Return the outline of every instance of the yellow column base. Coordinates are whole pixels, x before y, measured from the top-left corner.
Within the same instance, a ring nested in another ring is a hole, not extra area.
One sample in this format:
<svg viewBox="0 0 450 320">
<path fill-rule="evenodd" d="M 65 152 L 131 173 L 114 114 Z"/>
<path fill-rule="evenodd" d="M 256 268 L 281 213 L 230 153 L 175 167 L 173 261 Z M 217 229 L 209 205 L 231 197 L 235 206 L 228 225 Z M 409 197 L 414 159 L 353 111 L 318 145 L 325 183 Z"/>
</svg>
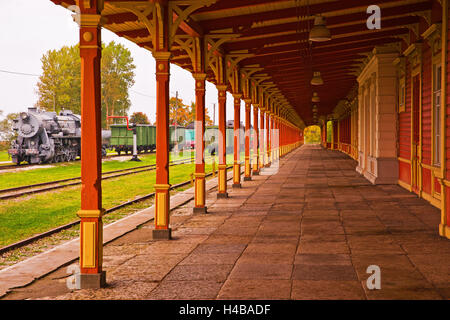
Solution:
<svg viewBox="0 0 450 320">
<path fill-rule="evenodd" d="M 450 226 L 443 224 L 439 224 L 439 235 L 448 239 L 450 239 Z"/>
<path fill-rule="evenodd" d="M 193 211 L 197 213 L 198 212 L 206 213 L 205 200 L 205 178 L 206 174 L 204 173 L 194 173 L 195 179 L 195 185 L 194 202 L 195 206 L 193 210 Z"/>
<path fill-rule="evenodd" d="M 227 190 L 227 179 L 226 181 L 227 173 L 227 165 L 225 164 L 219 164 L 218 167 L 218 192 L 217 197 L 220 198 L 224 198 L 228 197 Z"/>
<path fill-rule="evenodd" d="M 245 170 L 244 181 L 250 181 L 251 179 L 251 167 L 250 158 L 251 157 L 247 156 L 245 158 Z"/>
<path fill-rule="evenodd" d="M 94 268 L 95 273 L 102 273 L 103 245 L 103 223 L 101 219 L 105 212 L 105 209 L 99 209 L 97 210 L 79 210 L 76 215 L 81 218 L 80 227 L 80 261 L 81 273 L 91 272 Z"/>
<path fill-rule="evenodd" d="M 168 229 L 169 223 L 169 218 L 170 204 L 169 200 L 170 196 L 169 191 L 171 184 L 155 184 L 154 186 L 156 195 L 155 196 L 155 229 Z"/>
<path fill-rule="evenodd" d="M 235 162 L 233 166 L 233 188 L 240 188 L 241 186 L 240 180 L 241 176 L 240 170 L 241 166 L 240 163 L 236 162 Z"/>
</svg>

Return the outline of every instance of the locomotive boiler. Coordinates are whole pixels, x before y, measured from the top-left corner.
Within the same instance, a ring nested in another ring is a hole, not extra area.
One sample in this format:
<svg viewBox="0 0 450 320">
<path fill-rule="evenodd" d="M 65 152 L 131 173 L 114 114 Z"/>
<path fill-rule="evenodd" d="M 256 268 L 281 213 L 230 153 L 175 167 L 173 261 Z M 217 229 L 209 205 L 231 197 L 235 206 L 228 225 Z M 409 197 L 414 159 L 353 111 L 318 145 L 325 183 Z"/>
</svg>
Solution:
<svg viewBox="0 0 450 320">
<path fill-rule="evenodd" d="M 62 111 L 58 114 L 54 112 L 41 111 L 34 108 L 29 108 L 27 112 L 21 112 L 18 119 L 14 119 L 13 129 L 17 134 L 16 140 L 12 142 L 11 148 L 8 151 L 12 159 L 12 162 L 18 164 L 25 161 L 31 164 L 72 161 L 76 159 L 80 154 L 81 150 L 80 146 L 81 142 L 81 117 L 72 113 L 72 111 L 66 110 Z"/>
</svg>

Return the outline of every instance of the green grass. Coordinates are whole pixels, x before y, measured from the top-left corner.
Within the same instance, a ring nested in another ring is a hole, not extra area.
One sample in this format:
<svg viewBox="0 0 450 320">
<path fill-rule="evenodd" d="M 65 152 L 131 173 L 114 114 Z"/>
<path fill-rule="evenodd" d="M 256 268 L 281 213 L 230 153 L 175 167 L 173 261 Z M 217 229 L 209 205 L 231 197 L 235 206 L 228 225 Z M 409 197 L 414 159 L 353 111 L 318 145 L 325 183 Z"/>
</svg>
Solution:
<svg viewBox="0 0 450 320">
<path fill-rule="evenodd" d="M 57 180 L 79 177 L 81 174 L 81 162 L 75 162 L 73 163 L 68 163 L 54 164 L 48 167 L 14 172 L 0 173 L 0 189 L 4 189 Z M 155 163 L 155 154 L 139 155 L 139 157 L 143 162 L 122 161 L 114 160 L 104 161 L 102 164 L 102 171 L 106 172 L 130 168 L 150 165 Z M 189 154 L 185 155 L 182 159 L 189 158 Z M 179 159 L 179 157 L 172 156 L 171 159 Z"/>
<path fill-rule="evenodd" d="M 0 162 L 11 161 L 11 159 L 7 151 L 0 151 Z"/>
<path fill-rule="evenodd" d="M 29 237 L 34 234 L 41 233 L 56 227 L 78 219 L 76 213 L 80 207 L 80 187 L 78 186 L 50 193 L 37 194 L 20 200 L 9 200 L 4 202 L 0 208 L 0 246 L 4 246 L 9 244 Z M 126 201 L 130 199 L 150 193 L 154 191 L 153 186 L 155 179 L 155 172 L 151 171 L 113 179 L 102 182 L 103 204 L 103 208 L 110 208 Z M 190 175 L 194 170 L 195 164 L 186 164 L 172 167 L 170 168 L 170 183 L 173 185 L 190 179 Z M 211 172 L 211 164 L 206 165 L 206 172 Z"/>
<path fill-rule="evenodd" d="M 42 168 L 12 172 L 0 173 L 0 189 L 4 189 L 29 185 L 34 184 L 78 177 L 81 175 L 81 162 L 75 162 L 73 163 L 62 163 Z M 106 172 L 130 168 L 145 166 L 153 164 L 156 162 L 156 154 L 147 154 L 145 155 L 138 155 L 142 162 L 123 161 L 113 160 L 104 161 L 102 164 L 102 172 Z M 179 154 L 170 154 L 170 160 L 188 159 L 194 156 L 194 152 L 185 153 Z M 227 157 L 227 163 L 232 164 L 233 162 L 233 155 L 229 154 Z M 242 152 L 241 157 L 241 161 L 244 162 L 244 155 Z M 207 158 L 206 163 L 210 163 L 212 161 Z M 218 163 L 218 158 L 216 155 L 216 163 Z"/>
</svg>

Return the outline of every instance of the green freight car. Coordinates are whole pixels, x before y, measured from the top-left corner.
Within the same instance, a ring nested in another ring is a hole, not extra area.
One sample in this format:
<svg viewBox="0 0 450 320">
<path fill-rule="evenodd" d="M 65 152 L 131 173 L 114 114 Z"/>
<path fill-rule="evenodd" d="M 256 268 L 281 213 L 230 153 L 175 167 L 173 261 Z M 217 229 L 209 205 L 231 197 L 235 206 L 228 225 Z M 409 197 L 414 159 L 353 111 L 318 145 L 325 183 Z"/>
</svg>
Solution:
<svg viewBox="0 0 450 320">
<path fill-rule="evenodd" d="M 174 149 L 177 145 L 177 149 L 180 150 L 186 149 L 190 148 L 187 143 L 186 136 L 186 128 L 181 126 L 176 126 L 176 127 L 172 125 L 173 126 L 169 126 L 169 146 L 170 150 Z"/>
<path fill-rule="evenodd" d="M 126 153 L 130 152 L 131 154 L 133 151 L 133 131 L 127 129 L 127 124 L 116 124 L 111 126 L 111 131 L 110 148 L 115 150 L 119 155 L 123 152 Z M 137 145 L 137 149 L 139 153 L 144 152 L 150 152 L 156 149 L 156 127 L 152 125 L 139 124 L 136 125 Z"/>
<path fill-rule="evenodd" d="M 217 155 L 218 154 L 219 132 L 218 126 L 207 126 L 205 130 L 205 149 L 208 154 L 213 152 Z M 226 140 L 226 154 L 234 154 L 234 131 L 233 124 L 228 123 L 226 128 L 226 132 L 225 136 Z M 245 136 L 245 132 L 241 126 L 240 137 L 240 151 L 244 150 Z"/>
</svg>

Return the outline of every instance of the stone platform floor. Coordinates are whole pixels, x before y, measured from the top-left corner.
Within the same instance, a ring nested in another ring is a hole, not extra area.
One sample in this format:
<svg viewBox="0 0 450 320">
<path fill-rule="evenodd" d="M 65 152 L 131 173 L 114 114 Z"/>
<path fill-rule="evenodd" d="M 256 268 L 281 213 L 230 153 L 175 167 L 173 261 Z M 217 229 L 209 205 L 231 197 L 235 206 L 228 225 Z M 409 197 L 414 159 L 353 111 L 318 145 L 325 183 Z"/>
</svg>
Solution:
<svg viewBox="0 0 450 320">
<path fill-rule="evenodd" d="M 65 286 L 66 268 L 61 268 L 27 287 L 15 289 L 4 299 L 296 299 L 450 299 L 450 241 L 438 236 L 440 212 L 424 200 L 396 185 L 373 186 L 355 171 L 356 162 L 340 152 L 322 149 L 318 146 L 303 146 L 281 159 L 279 173 L 269 176 L 255 176 L 240 189 L 229 189 L 230 198 L 218 200 L 214 191 L 207 196 L 208 215 L 192 215 L 192 202 L 172 212 L 171 221 L 174 239 L 170 241 L 152 241 L 151 236 L 152 222 L 148 223 L 105 246 L 104 251 L 104 268 L 107 272 L 108 288 L 70 292 Z M 365 271 L 372 264 L 381 268 L 381 290 L 367 290 L 366 282 L 370 275 Z"/>
</svg>

